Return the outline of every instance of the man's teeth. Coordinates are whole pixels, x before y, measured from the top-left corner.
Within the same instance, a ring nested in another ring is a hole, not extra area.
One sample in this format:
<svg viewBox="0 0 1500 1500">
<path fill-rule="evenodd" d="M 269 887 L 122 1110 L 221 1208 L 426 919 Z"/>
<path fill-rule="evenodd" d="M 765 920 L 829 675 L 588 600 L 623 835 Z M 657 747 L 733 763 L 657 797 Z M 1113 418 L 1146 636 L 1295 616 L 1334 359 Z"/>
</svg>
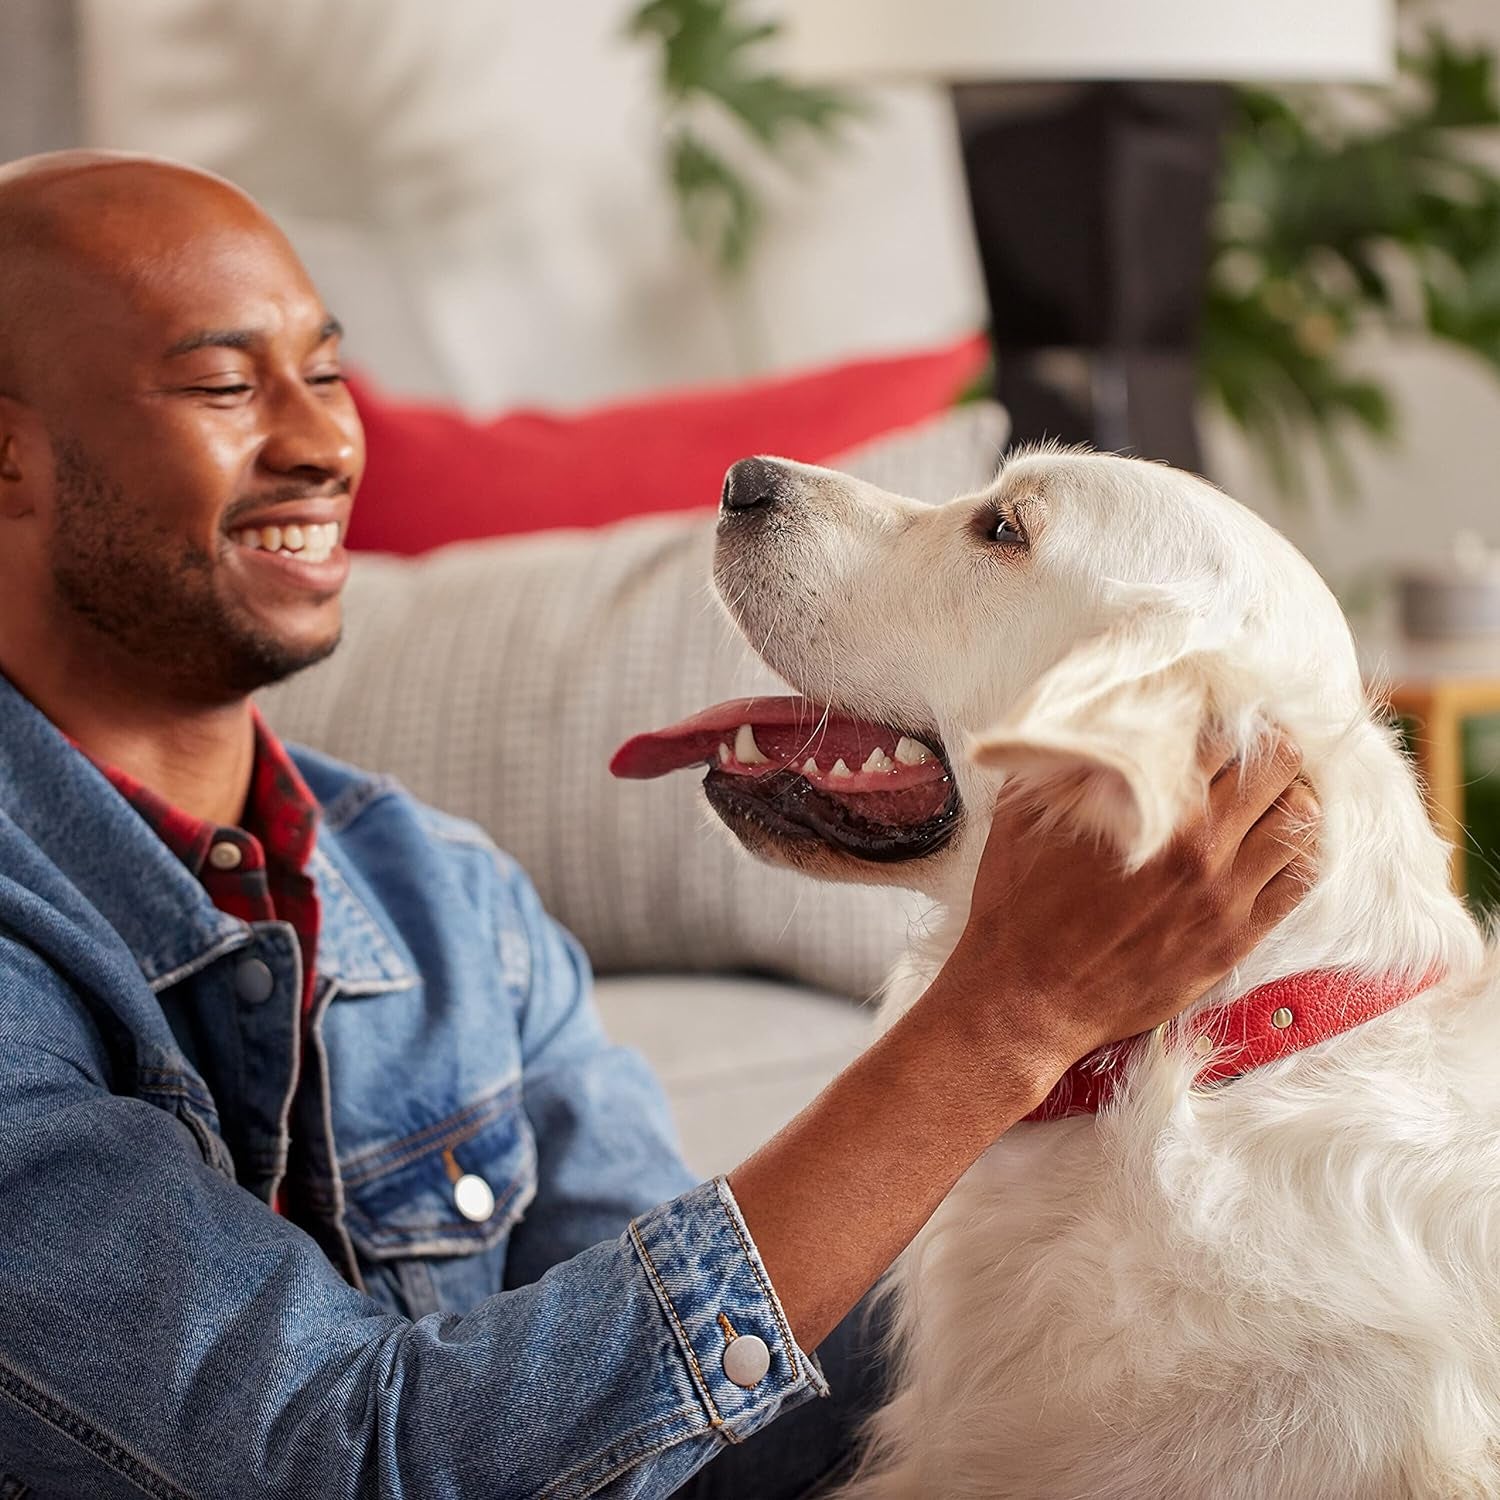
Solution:
<svg viewBox="0 0 1500 1500">
<path fill-rule="evenodd" d="M 262 550 L 314 563 L 326 561 L 338 544 L 340 532 L 339 522 L 317 524 L 290 523 L 284 527 L 272 526 L 243 529 L 229 533 L 232 541 L 251 550 Z"/>
</svg>

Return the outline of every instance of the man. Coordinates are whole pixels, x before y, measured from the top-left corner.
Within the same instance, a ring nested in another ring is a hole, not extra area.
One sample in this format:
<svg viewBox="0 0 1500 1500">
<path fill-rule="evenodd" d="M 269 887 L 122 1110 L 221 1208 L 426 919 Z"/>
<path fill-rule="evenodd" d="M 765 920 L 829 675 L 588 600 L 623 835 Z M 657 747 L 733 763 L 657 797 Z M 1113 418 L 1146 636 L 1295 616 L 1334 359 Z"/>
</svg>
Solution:
<svg viewBox="0 0 1500 1500">
<path fill-rule="evenodd" d="M 1067 1066 L 1102 1042 L 1142 1031 L 1190 1003 L 1294 905 L 1310 875 L 1310 813 L 1291 752 L 1213 784 L 1210 805 L 1169 857 L 1126 879 L 1006 812 L 996 820 L 964 942 L 918 1006 L 728 1180 L 698 1186 L 676 1157 L 661 1096 L 638 1060 L 607 1045 L 589 1004 L 587 963 L 514 867 L 473 829 L 326 758 L 284 751 L 253 714 L 248 694 L 333 650 L 347 558 L 339 545 L 362 469 L 362 433 L 339 371 L 339 331 L 283 237 L 241 192 L 201 172 L 140 158 L 69 152 L 0 168 L 0 1494 L 43 1496 L 661 1496 L 694 1479 L 703 1494 L 810 1494 L 843 1459 L 874 1367 L 848 1326 L 825 1344 L 834 1398 L 813 1355 L 987 1144 L 1037 1104 Z"/>
</svg>

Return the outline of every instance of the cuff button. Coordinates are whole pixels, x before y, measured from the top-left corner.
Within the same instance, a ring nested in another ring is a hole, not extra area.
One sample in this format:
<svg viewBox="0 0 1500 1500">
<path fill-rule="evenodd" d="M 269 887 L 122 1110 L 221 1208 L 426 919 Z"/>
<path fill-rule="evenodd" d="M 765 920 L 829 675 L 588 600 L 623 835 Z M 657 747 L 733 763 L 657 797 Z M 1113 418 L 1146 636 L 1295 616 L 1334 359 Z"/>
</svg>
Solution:
<svg viewBox="0 0 1500 1500">
<path fill-rule="evenodd" d="M 751 1334 L 736 1337 L 727 1344 L 722 1359 L 723 1370 L 729 1380 L 745 1389 L 754 1388 L 766 1374 L 770 1365 L 770 1354 L 767 1344 L 758 1336 Z"/>
</svg>

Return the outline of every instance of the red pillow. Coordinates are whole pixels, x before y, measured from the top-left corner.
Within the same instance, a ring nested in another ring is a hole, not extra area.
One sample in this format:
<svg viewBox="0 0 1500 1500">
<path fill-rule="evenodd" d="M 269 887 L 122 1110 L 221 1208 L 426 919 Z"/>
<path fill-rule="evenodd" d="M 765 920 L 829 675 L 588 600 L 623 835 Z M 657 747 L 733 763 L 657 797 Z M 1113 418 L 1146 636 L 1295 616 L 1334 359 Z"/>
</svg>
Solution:
<svg viewBox="0 0 1500 1500">
<path fill-rule="evenodd" d="M 352 547 L 412 554 L 458 540 L 570 526 L 594 526 L 634 515 L 715 505 L 726 468 L 741 457 L 762 453 L 813 462 L 943 411 L 981 370 L 987 353 L 984 338 L 973 336 L 949 347 L 893 358 L 860 360 L 806 374 L 630 401 L 574 415 L 524 409 L 479 422 L 443 406 L 387 400 L 361 378 L 350 383 L 367 435 L 368 463 L 347 540 Z"/>
</svg>

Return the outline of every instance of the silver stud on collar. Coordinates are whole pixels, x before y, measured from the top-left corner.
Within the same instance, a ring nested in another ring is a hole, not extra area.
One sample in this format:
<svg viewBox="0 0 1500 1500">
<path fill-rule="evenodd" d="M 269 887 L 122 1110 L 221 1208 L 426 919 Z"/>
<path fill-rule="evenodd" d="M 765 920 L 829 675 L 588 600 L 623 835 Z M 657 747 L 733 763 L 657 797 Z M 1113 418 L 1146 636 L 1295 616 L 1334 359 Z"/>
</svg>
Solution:
<svg viewBox="0 0 1500 1500">
<path fill-rule="evenodd" d="M 1291 1025 L 1294 1019 L 1293 1013 L 1288 1007 L 1279 1007 L 1270 1015 L 1270 1024 L 1277 1029 L 1285 1029 Z"/>
</svg>

